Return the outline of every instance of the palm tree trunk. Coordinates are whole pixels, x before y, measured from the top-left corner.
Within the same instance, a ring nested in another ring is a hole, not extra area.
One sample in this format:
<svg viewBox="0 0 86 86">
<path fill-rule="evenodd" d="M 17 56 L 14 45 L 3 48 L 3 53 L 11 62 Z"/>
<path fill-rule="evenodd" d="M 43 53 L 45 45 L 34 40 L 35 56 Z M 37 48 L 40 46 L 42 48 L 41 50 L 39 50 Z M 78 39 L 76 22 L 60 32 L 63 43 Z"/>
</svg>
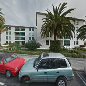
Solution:
<svg viewBox="0 0 86 86">
<path fill-rule="evenodd" d="M 56 41 L 56 31 L 54 29 L 54 41 Z"/>
</svg>

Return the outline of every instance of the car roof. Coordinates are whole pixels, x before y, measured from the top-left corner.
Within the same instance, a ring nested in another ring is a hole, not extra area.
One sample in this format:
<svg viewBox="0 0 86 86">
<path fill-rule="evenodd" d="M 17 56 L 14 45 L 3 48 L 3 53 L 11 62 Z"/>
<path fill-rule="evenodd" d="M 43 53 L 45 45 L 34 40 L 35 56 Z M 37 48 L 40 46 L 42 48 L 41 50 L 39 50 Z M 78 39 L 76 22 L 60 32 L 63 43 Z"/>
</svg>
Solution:
<svg viewBox="0 0 86 86">
<path fill-rule="evenodd" d="M 66 58 L 63 54 L 59 53 L 43 53 L 43 57 L 41 58 Z"/>
</svg>

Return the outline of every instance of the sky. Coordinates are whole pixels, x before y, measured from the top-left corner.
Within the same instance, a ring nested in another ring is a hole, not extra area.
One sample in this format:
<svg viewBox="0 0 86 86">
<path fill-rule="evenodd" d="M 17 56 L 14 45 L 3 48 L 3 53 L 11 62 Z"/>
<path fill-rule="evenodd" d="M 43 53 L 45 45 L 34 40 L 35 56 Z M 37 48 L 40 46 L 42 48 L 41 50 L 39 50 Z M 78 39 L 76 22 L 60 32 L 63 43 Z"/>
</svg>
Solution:
<svg viewBox="0 0 86 86">
<path fill-rule="evenodd" d="M 48 9 L 52 11 L 52 4 L 56 6 L 60 5 L 59 4 L 59 3 L 64 2 L 68 2 L 68 8 L 76 8 L 71 14 L 71 16 L 79 18 L 83 18 L 84 19 L 86 15 L 86 10 L 85 12 L 86 8 L 85 6 L 86 0 L 0 0 L 0 8 L 2 8 L 2 12 L 4 13 L 5 21 L 6 19 L 6 24 L 10 25 L 14 25 L 27 26 L 35 26 L 36 22 L 35 24 L 36 20 L 36 12 L 46 12 L 47 8 Z"/>
</svg>

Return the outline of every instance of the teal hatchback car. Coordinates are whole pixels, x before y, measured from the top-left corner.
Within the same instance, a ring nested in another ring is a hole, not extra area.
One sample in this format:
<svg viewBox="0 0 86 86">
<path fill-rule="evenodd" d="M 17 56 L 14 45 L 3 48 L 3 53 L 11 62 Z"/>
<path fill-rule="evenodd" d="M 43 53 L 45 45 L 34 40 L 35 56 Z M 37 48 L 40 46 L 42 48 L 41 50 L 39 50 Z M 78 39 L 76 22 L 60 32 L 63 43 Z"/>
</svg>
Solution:
<svg viewBox="0 0 86 86">
<path fill-rule="evenodd" d="M 33 58 L 27 61 L 28 62 L 24 65 L 19 73 L 19 80 L 22 82 L 55 82 L 56 84 L 56 86 L 67 86 L 67 82 L 72 80 L 74 76 L 71 66 L 70 62 L 69 61 L 65 56 L 59 53 L 43 53 L 37 58 Z"/>
</svg>

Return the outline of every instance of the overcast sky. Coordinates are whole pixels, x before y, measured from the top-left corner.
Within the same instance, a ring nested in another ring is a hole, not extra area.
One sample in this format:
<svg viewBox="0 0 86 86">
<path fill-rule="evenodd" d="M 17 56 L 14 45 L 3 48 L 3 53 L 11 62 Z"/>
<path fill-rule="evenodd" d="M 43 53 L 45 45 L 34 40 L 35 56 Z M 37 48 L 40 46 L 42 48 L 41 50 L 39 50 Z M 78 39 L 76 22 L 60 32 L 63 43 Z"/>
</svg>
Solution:
<svg viewBox="0 0 86 86">
<path fill-rule="evenodd" d="M 57 5 L 61 2 L 68 2 L 68 8 L 76 8 L 72 14 L 71 15 L 71 16 L 79 18 L 85 18 L 86 14 L 86 10 L 85 3 L 86 5 L 86 0 L 0 0 L 0 9 L 1 7 L 4 14 L 6 20 L 6 24 L 12 25 L 31 26 L 35 26 L 35 22 L 36 22 L 35 18 L 36 16 L 36 12 L 45 12 L 46 9 L 48 9 L 52 10 L 52 4 L 55 5 L 59 6 Z"/>
</svg>

